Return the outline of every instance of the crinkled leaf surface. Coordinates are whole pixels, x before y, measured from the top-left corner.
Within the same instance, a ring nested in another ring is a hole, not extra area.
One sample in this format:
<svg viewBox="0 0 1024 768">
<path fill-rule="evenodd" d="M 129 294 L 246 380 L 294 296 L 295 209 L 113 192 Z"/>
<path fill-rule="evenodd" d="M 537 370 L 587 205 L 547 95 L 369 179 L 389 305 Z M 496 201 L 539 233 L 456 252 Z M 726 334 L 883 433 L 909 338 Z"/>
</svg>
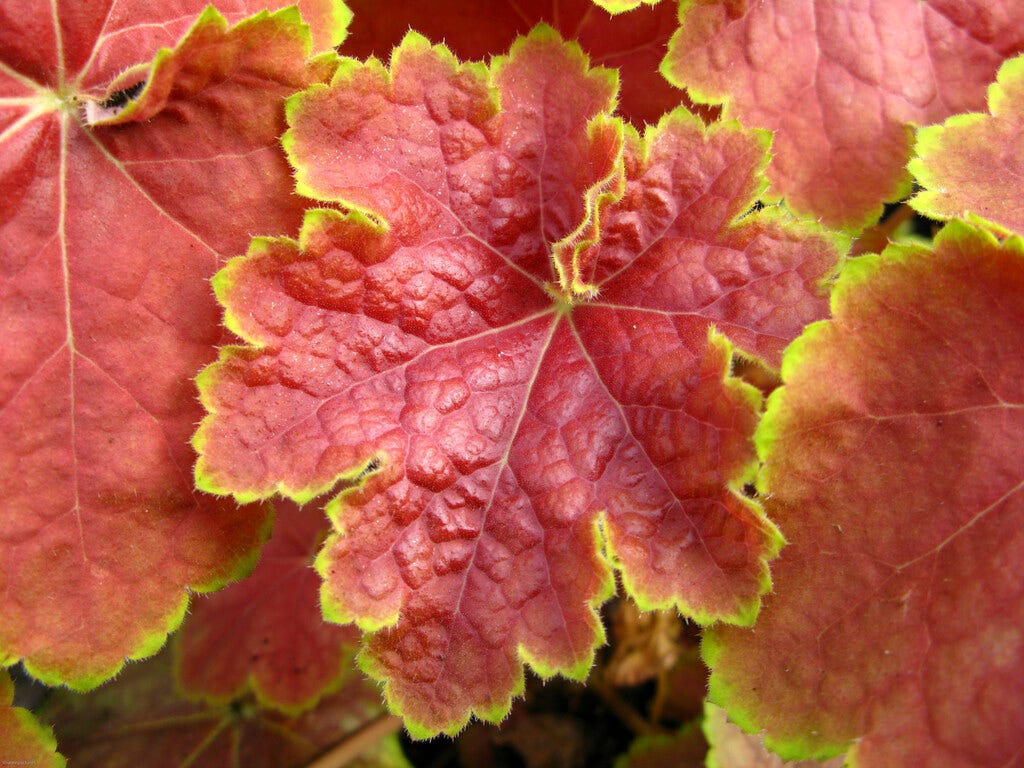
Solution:
<svg viewBox="0 0 1024 768">
<path fill-rule="evenodd" d="M 911 202 L 916 209 L 927 215 L 941 219 L 972 217 L 1017 234 L 1024 234 L 1024 217 L 1020 203 L 1024 173 L 1024 56 L 1006 62 L 1000 69 L 996 82 L 989 89 L 989 115 L 977 114 L 957 115 L 938 126 L 930 126 L 919 131 L 914 158 L 910 164 L 910 169 L 923 189 Z"/>
<path fill-rule="evenodd" d="M 187 602 L 185 588 L 212 589 L 251 566 L 251 553 L 265 536 L 269 509 L 245 509 L 195 494 L 192 479 L 194 453 L 187 442 L 200 412 L 191 377 L 211 358 L 222 333 L 207 280 L 228 256 L 243 252 L 252 231 L 296 232 L 304 205 L 291 191 L 291 174 L 279 145 L 284 97 L 329 74 L 328 64 L 306 65 L 310 40 L 294 9 L 254 18 L 232 27 L 212 9 L 196 20 L 194 9 L 136 2 L 54 6 L 3 1 L 0 14 L 0 324 L 5 342 L 0 350 L 0 638 L 0 661 L 24 657 L 30 672 L 48 681 L 88 688 L 116 672 L 126 656 L 150 655 L 180 621 Z M 93 116 L 120 124 L 84 125 L 83 101 Z M 144 80 L 148 83 L 134 101 L 121 91 Z M 189 34 L 172 50 L 156 46 L 187 30 Z M 101 90 L 124 68 L 111 96 Z M 158 55 L 151 68 L 130 67 Z"/>
<path fill-rule="evenodd" d="M 1003 60 L 1024 50 L 1024 5 L 1017 0 L 872 0 L 856 3 L 777 0 L 758 2 L 684 0 L 680 9 L 680 29 L 673 38 L 662 70 L 699 102 L 725 103 L 725 115 L 776 131 L 770 175 L 773 195 L 784 196 L 792 207 L 815 214 L 829 224 L 857 228 L 877 220 L 883 202 L 907 195 L 911 181 L 905 169 L 913 143 L 912 125 L 932 124 L 956 113 L 982 109 L 986 89 Z"/>
<path fill-rule="evenodd" d="M 178 681 L 184 691 L 216 703 L 224 703 L 251 689 L 261 705 L 295 713 L 312 707 L 324 693 L 338 687 L 346 672 L 346 649 L 354 647 L 360 637 L 354 628 L 328 624 L 322 619 L 318 597 L 321 580 L 313 569 L 313 558 L 326 535 L 329 524 L 320 509 L 313 505 L 301 510 L 293 502 L 278 501 L 273 535 L 261 553 L 260 563 L 249 577 L 208 597 L 193 601 L 189 618 L 175 639 Z"/>
<path fill-rule="evenodd" d="M 658 74 L 659 63 L 666 53 L 668 42 L 677 25 L 674 3 L 664 2 L 654 8 L 648 5 L 616 18 L 589 0 L 503 0 L 483 3 L 470 0 L 388 0 L 385 13 L 377 0 L 352 0 L 350 4 L 355 14 L 350 37 L 341 52 L 362 58 L 373 54 L 385 60 L 411 27 L 432 39 L 443 41 L 458 57 L 465 59 L 482 59 L 505 52 L 517 36 L 527 32 L 538 23 L 545 22 L 557 29 L 565 38 L 577 40 L 596 64 L 620 70 L 623 86 L 619 98 L 619 112 L 636 125 L 657 122 L 661 115 L 679 105 L 685 94 Z"/>
<path fill-rule="evenodd" d="M 23 708 L 13 706 L 14 686 L 9 674 L 4 670 L 0 670 L 0 765 L 6 766 L 25 765 L 37 766 L 41 768 L 63 768 L 67 762 L 56 750 L 56 742 L 51 730 L 40 724 L 32 714 Z"/>
<path fill-rule="evenodd" d="M 759 394 L 728 375 L 730 348 L 713 323 L 752 353 L 772 359 L 805 322 L 826 311 L 818 283 L 838 259 L 832 240 L 767 211 L 739 219 L 760 189 L 768 139 L 729 123 L 710 128 L 681 110 L 642 136 L 602 113 L 614 103 L 615 79 L 541 26 L 490 67 L 459 64 L 448 51 L 411 34 L 393 55 L 390 71 L 375 61 L 345 61 L 330 86 L 314 87 L 289 102 L 288 148 L 303 193 L 344 204 L 351 213 L 325 209 L 308 213 L 299 241 L 257 238 L 246 257 L 232 261 L 214 280 L 230 326 L 252 344 L 229 350 L 199 377 L 208 416 L 196 436 L 200 487 L 249 499 L 281 492 L 303 502 L 346 480 L 350 485 L 327 506 L 336 528 L 318 560 L 326 615 L 369 631 L 361 666 L 385 682 L 388 701 L 415 735 L 458 730 L 471 714 L 498 721 L 523 687 L 523 660 L 541 674 L 586 675 L 603 632 L 594 607 L 612 593 L 616 566 L 629 593 L 645 608 L 676 606 L 699 620 L 752 621 L 779 540 L 756 506 L 726 486 L 749 477 Z"/>
<path fill-rule="evenodd" d="M 992 236 L 954 221 L 937 236 L 934 252 L 918 246 L 893 246 L 882 255 L 858 258 L 847 265 L 832 297 L 834 320 L 814 325 L 787 351 L 783 366 L 784 387 L 771 398 L 757 440 L 766 465 L 760 484 L 769 514 L 790 542 L 772 568 L 774 587 L 753 631 L 716 627 L 705 635 L 704 654 L 712 668 L 711 697 L 747 730 L 766 729 L 769 746 L 788 757 L 822 757 L 850 749 L 850 761 L 863 768 L 902 765 L 955 768 L 1018 764 L 1024 751 L 1024 515 L 1024 381 L 1020 352 L 1024 345 L 1024 243 L 1014 237 L 1001 246 Z"/>
<path fill-rule="evenodd" d="M 297 768 L 306 765 L 323 750 L 367 727 L 377 729 L 383 717 L 379 693 L 354 670 L 344 686 L 336 693 L 322 700 L 317 707 L 296 717 L 261 708 L 248 696 L 220 706 L 187 701 L 176 695 L 171 654 L 167 651 L 142 663 L 128 665 L 116 680 L 86 695 L 57 692 L 45 706 L 40 716 L 53 724 L 59 744 L 73 766 L 85 768 Z M 395 736 L 385 736 L 347 765 L 363 768 L 403 768 L 407 766 Z"/>
</svg>

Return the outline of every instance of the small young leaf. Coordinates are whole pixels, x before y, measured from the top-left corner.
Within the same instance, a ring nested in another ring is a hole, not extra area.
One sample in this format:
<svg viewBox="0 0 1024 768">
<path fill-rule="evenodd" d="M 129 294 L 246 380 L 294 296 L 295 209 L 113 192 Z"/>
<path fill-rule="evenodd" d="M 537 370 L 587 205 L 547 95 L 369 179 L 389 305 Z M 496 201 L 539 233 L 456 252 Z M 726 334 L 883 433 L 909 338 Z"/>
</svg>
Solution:
<svg viewBox="0 0 1024 768">
<path fill-rule="evenodd" d="M 916 156 L 908 167 L 924 189 L 910 201 L 912 206 L 926 215 L 940 219 L 971 218 L 993 225 L 1002 231 L 1024 234 L 1024 214 L 1021 203 L 1021 179 L 1024 175 L 1024 55 L 1006 62 L 1000 69 L 996 82 L 989 89 L 989 106 L 991 115 L 971 114 L 954 116 L 941 125 L 920 129 L 915 150 Z"/>
<path fill-rule="evenodd" d="M 899 199 L 910 191 L 910 178 L 905 169 L 913 142 L 913 126 L 937 122 L 953 114 L 982 108 L 986 89 L 1003 60 L 1024 50 L 1024 5 L 1017 0 L 891 0 L 875 3 L 817 3 L 810 0 L 767 0 L 755 3 L 732 0 L 684 0 L 680 12 L 680 28 L 672 40 L 662 71 L 698 102 L 724 103 L 726 116 L 775 131 L 774 158 L 768 170 L 773 196 L 784 197 L 795 209 L 811 212 L 829 224 L 857 230 L 877 220 L 884 201 Z"/>
<path fill-rule="evenodd" d="M 710 697 L 747 731 L 766 729 L 769 746 L 789 758 L 823 757 L 849 750 L 849 761 L 864 768 L 902 765 L 968 768 L 1012 764 L 1024 750 L 1024 637 L 1024 449 L 1024 242 L 1014 236 L 1002 244 L 986 233 L 954 221 L 937 236 L 934 251 L 918 246 L 892 246 L 881 256 L 866 256 L 848 262 L 832 296 L 834 319 L 813 325 L 787 350 L 782 369 L 785 386 L 772 395 L 756 440 L 765 465 L 759 484 L 768 512 L 790 541 L 772 568 L 773 586 L 754 631 L 718 626 L 705 633 L 704 655 L 712 671 Z"/>
<path fill-rule="evenodd" d="M 22 708 L 13 706 L 14 692 L 14 685 L 6 670 L 0 670 L 0 766 L 36 766 L 40 768 L 64 768 L 66 761 L 64 757 L 56 752 L 56 742 L 51 729 L 44 726 L 29 712 Z"/>
<path fill-rule="evenodd" d="M 280 492 L 302 501 L 347 482 L 327 507 L 336 529 L 319 557 L 325 615 L 369 632 L 361 666 L 385 682 L 388 701 L 415 735 L 458 731 L 471 713 L 499 721 L 523 686 L 523 660 L 543 675 L 586 676 L 603 633 L 594 608 L 614 590 L 613 565 L 632 596 L 646 609 L 675 606 L 701 621 L 753 621 L 779 537 L 756 506 L 728 487 L 752 475 L 751 435 L 761 401 L 757 391 L 728 376 L 731 346 L 713 327 L 733 333 L 748 352 L 770 359 L 826 306 L 819 283 L 838 259 L 833 241 L 816 229 L 798 227 L 777 211 L 745 215 L 760 189 L 768 138 L 730 123 L 709 129 L 687 112 L 674 113 L 641 136 L 605 113 L 614 103 L 615 79 L 541 26 L 490 66 L 462 63 L 413 34 L 395 51 L 389 71 L 376 62 L 345 61 L 334 80 L 291 100 L 285 145 L 297 169 L 299 191 L 348 209 L 310 211 L 299 240 L 259 239 L 214 279 L 229 325 L 252 345 L 228 349 L 198 380 L 209 415 L 196 435 L 198 484 L 248 500 Z"/>
<path fill-rule="evenodd" d="M 626 754 L 620 755 L 614 764 L 614 768 L 704 768 L 707 745 L 699 727 L 694 722 L 686 725 L 677 733 L 671 735 L 657 734 L 643 735 L 636 740 Z M 754 768 L 752 765 L 743 768 Z"/>
</svg>

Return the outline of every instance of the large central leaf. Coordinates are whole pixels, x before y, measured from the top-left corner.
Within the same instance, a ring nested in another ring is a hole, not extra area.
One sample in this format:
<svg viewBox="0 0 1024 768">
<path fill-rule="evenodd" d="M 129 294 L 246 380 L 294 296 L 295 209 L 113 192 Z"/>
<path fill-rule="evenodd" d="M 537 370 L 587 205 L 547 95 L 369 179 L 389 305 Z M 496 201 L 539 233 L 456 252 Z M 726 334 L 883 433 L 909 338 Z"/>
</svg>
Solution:
<svg viewBox="0 0 1024 768">
<path fill-rule="evenodd" d="M 199 379 L 209 415 L 197 435 L 199 486 L 248 500 L 281 492 L 303 502 L 343 481 L 349 485 L 327 506 L 336 528 L 318 560 L 327 616 L 369 630 L 362 666 L 386 683 L 389 702 L 416 735 L 459 730 L 471 713 L 499 720 L 523 685 L 523 659 L 542 674 L 586 675 L 603 632 L 594 608 L 614 590 L 613 566 L 642 607 L 676 606 L 699 620 L 753 621 L 779 536 L 754 505 L 728 487 L 750 478 L 758 394 L 729 376 L 730 345 L 712 326 L 726 331 L 749 352 L 776 361 L 785 342 L 826 309 L 818 284 L 838 258 L 825 235 L 787 223 L 778 211 L 744 215 L 761 189 L 767 138 L 727 123 L 708 130 L 693 116 L 678 110 L 642 137 L 610 116 L 617 84 L 609 70 L 590 70 L 579 48 L 541 26 L 491 65 L 460 65 L 448 51 L 411 34 L 395 52 L 390 67 L 345 60 L 333 81 L 290 100 L 286 143 L 303 193 L 346 206 L 309 212 L 299 240 L 259 239 L 214 279 L 231 327 L 252 345 L 228 350 Z"/>
</svg>

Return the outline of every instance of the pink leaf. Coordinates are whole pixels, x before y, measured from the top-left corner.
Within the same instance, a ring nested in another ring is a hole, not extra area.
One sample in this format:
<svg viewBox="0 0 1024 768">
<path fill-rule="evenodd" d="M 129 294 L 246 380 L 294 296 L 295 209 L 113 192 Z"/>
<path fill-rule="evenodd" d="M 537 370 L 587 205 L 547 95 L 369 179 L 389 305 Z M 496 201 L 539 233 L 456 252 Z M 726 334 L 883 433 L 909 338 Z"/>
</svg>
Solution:
<svg viewBox="0 0 1024 768">
<path fill-rule="evenodd" d="M 87 689 L 114 674 L 126 658 L 152 654 L 181 620 L 188 601 L 186 589 L 210 590 L 248 570 L 269 523 L 269 508 L 243 508 L 195 493 L 192 480 L 194 453 L 187 442 L 200 413 L 191 377 L 213 357 L 222 333 L 207 281 L 228 256 L 242 251 L 252 231 L 296 232 L 305 206 L 291 191 L 291 173 L 277 143 L 284 126 L 283 97 L 331 74 L 323 61 L 307 65 L 310 37 L 293 9 L 255 16 L 232 27 L 216 12 L 146 3 L 65 4 L 58 19 L 35 4 L 4 1 L 0 11 L 0 200 L 0 328 L 6 340 L 0 355 L 0 506 L 3 516 L 0 564 L 0 659 L 24 658 L 31 672 L 44 680 Z M 232 18 L 249 12 L 236 2 Z M 186 35 L 174 48 L 156 50 Z"/>
<path fill-rule="evenodd" d="M 1001 244 L 983 232 L 954 221 L 937 236 L 934 251 L 918 246 L 892 246 L 882 255 L 849 261 L 833 294 L 833 320 L 811 326 L 787 352 L 783 365 L 784 387 L 771 397 L 757 440 L 766 467 L 759 483 L 769 513 L 790 542 L 772 568 L 774 587 L 753 631 L 720 626 L 705 633 L 704 654 L 712 670 L 711 697 L 748 731 L 766 730 L 769 747 L 790 758 L 823 757 L 849 750 L 848 761 L 862 767 L 978 768 L 1014 764 L 1024 751 L 1024 582 L 1019 565 L 1024 559 L 1024 380 L 1020 352 L 1024 345 L 1024 247 L 1018 237 Z"/>
<path fill-rule="evenodd" d="M 1024 55 L 1006 62 L 1000 69 L 997 80 L 989 89 L 989 104 L 991 115 L 973 114 L 954 116 L 942 125 L 925 128 L 919 131 L 915 157 L 908 167 L 924 189 L 910 202 L 916 209 L 930 216 L 942 219 L 970 217 L 994 225 L 1002 231 L 1024 234 L 1024 218 L 1020 203 L 1021 179 L 1024 174 Z"/>
<path fill-rule="evenodd" d="M 698 102 L 725 103 L 725 114 L 776 132 L 769 175 L 773 196 L 784 197 L 793 208 L 813 213 L 829 224 L 855 229 L 877 220 L 884 202 L 898 199 L 910 192 L 910 178 L 905 169 L 913 143 L 913 126 L 936 122 L 956 113 L 982 108 L 985 90 L 1003 60 L 1024 50 L 1024 5 L 1014 0 L 890 0 L 856 3 L 771 0 L 750 3 L 733 0 L 685 0 L 680 11 L 680 29 L 673 38 L 663 70 Z"/>
</svg>

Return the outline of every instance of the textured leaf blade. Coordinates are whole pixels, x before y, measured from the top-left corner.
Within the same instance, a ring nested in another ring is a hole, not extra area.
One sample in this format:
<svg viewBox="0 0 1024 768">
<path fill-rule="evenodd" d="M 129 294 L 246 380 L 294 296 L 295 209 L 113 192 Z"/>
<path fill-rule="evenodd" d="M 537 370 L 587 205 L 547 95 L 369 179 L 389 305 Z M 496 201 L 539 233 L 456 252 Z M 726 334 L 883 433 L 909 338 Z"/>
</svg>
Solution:
<svg viewBox="0 0 1024 768">
<path fill-rule="evenodd" d="M 748 730 L 767 729 L 768 744 L 786 757 L 821 757 L 847 750 L 857 765 L 977 766 L 1010 763 L 1021 751 L 1021 582 L 1016 564 L 1022 556 L 1021 379 L 1019 375 L 1024 283 L 1024 248 L 1016 237 L 1001 245 L 984 233 L 953 222 L 937 237 L 935 251 L 893 245 L 883 256 L 857 259 L 844 271 L 833 297 L 834 321 L 814 325 L 788 350 L 783 366 L 784 388 L 772 398 L 757 439 L 767 465 L 761 486 L 768 495 L 767 508 L 790 542 L 773 565 L 774 595 L 767 599 L 755 633 L 720 627 L 707 632 L 704 653 L 712 669 L 711 696 Z"/>
<path fill-rule="evenodd" d="M 3 218 L 0 326 L 10 341 L 1 353 L 0 424 L 8 437 L 0 446 L 0 495 L 4 511 L 0 655 L 10 660 L 24 657 L 30 672 L 50 682 L 90 688 L 116 672 L 125 658 L 151 655 L 180 622 L 188 600 L 184 589 L 210 590 L 252 568 L 252 552 L 266 536 L 269 509 L 244 509 L 195 494 L 190 469 L 195 455 L 186 442 L 199 413 L 191 378 L 212 356 L 222 333 L 206 281 L 226 256 L 243 250 L 256 219 L 283 232 L 296 231 L 304 205 L 291 191 L 290 170 L 276 143 L 283 127 L 283 97 L 325 75 L 324 64 L 306 65 L 310 39 L 294 10 L 262 15 L 232 27 L 215 11 L 176 17 L 166 26 L 154 23 L 153 7 L 127 3 L 110 10 L 81 8 L 59 19 L 59 34 L 22 5 L 7 3 L 3 11 L 18 22 L 4 28 L 3 133 L 0 137 L 0 194 L 11 203 Z M 121 108 L 101 115 L 110 125 L 86 126 L 80 104 L 101 105 L 109 78 L 124 68 L 128 73 L 109 88 Z M 39 22 L 26 28 L 51 44 L 27 49 L 21 36 L 30 17 Z M 177 30 L 188 35 L 173 48 L 156 52 L 155 44 Z M 141 77 L 149 86 L 132 97 L 119 93 Z M 225 216 L 211 220 L 211 205 Z M 132 67 L 155 56 L 152 66 Z"/>
<path fill-rule="evenodd" d="M 608 186 L 610 178 L 622 172 L 616 167 L 621 131 L 609 130 L 610 120 L 588 127 L 592 118 L 612 109 L 618 82 L 614 71 L 588 68 L 588 60 L 577 46 L 566 56 L 553 29 L 543 25 L 514 44 L 508 56 L 496 59 L 492 65 L 493 89 L 482 64 L 461 64 L 445 49 L 434 50 L 425 38 L 411 33 L 392 56 L 390 76 L 380 65 L 346 62 L 329 86 L 292 98 L 288 114 L 291 127 L 283 142 L 296 168 L 299 192 L 315 198 L 342 201 L 376 211 L 394 226 L 400 218 L 434 214 L 453 233 L 464 227 L 504 256 L 540 286 L 551 277 L 545 244 L 566 242 L 585 230 L 599 213 L 583 195 Z M 408 210 L 408 200 L 416 193 L 396 194 L 395 176 L 423 191 L 437 211 Z M 320 126 L 313 116 L 321 112 L 345 116 L 346 125 Z M 498 121 L 498 94 L 504 107 Z M 340 141 L 340 147 L 330 148 L 329 141 Z"/>
<path fill-rule="evenodd" d="M 603 215 L 603 236 L 597 247 L 581 255 L 580 269 L 601 283 L 600 296 L 605 303 L 669 311 L 688 306 L 726 333 L 746 353 L 777 367 L 785 344 L 807 323 L 824 315 L 827 310 L 825 281 L 831 277 L 837 253 L 847 251 L 847 239 L 794 219 L 780 209 L 770 207 L 751 215 L 750 204 L 763 192 L 769 138 L 764 132 L 748 132 L 732 121 L 708 126 L 679 109 L 640 136 L 628 130 L 625 151 L 626 194 Z"/>
<path fill-rule="evenodd" d="M 930 126 L 919 131 L 914 157 L 908 167 L 924 190 L 917 194 L 911 202 L 915 209 L 936 219 L 973 218 L 1017 234 L 1024 234 L 1024 218 L 1020 212 L 1019 200 L 1022 157 L 1024 153 L 1021 124 L 1024 113 L 1024 57 L 1017 57 L 1002 64 L 996 82 L 989 89 L 989 115 L 974 114 L 954 116 L 940 126 Z"/>
<path fill-rule="evenodd" d="M 746 304 L 704 311 L 746 284 L 732 267 L 765 251 L 731 239 L 749 226 L 769 249 L 782 232 L 787 255 L 753 278 L 818 317 L 826 307 L 819 284 L 838 258 L 832 239 L 763 213 L 732 221 L 753 203 L 765 140 L 731 125 L 708 135 L 695 117 L 678 114 L 642 138 L 601 113 L 613 103 L 614 83 L 603 70 L 590 71 L 578 48 L 541 26 L 490 67 L 463 65 L 414 34 L 395 52 L 389 72 L 376 62 L 345 64 L 329 87 L 314 87 L 290 102 L 287 146 L 302 190 L 356 211 L 313 210 L 297 241 L 261 239 L 214 279 L 229 323 L 251 346 L 228 349 L 199 379 L 209 413 L 195 438 L 200 486 L 246 499 L 281 492 L 306 500 L 342 482 L 347 485 L 326 507 L 336 528 L 319 557 L 325 615 L 368 631 L 361 666 L 385 683 L 389 703 L 415 735 L 458 731 L 471 714 L 498 721 L 522 688 L 524 659 L 541 674 L 586 675 L 603 633 L 594 608 L 611 594 L 616 566 L 632 595 L 647 608 L 676 606 L 702 620 L 752 621 L 779 538 L 755 506 L 728 488 L 752 473 L 751 435 L 760 401 L 759 394 L 728 376 L 732 346 L 711 327 L 717 316 L 756 332 L 764 316 Z M 704 274 L 704 295 L 648 298 L 637 287 L 661 271 L 673 282 Z M 722 152 L 736 154 L 737 166 L 720 185 L 712 170 Z M 798 312 L 772 330 L 793 337 L 799 330 Z M 718 210 L 718 226 L 690 213 Z M 672 237 L 699 242 L 688 250 L 673 248 Z M 728 190 L 738 198 L 729 204 L 714 202 Z M 628 240 L 640 220 L 649 230 Z"/>
<path fill-rule="evenodd" d="M 346 40 L 353 15 L 351 10 L 343 0 L 297 0 L 297 5 L 303 20 L 310 28 L 314 52 L 325 52 L 338 47 Z M 264 3 L 263 7 L 271 8 L 280 7 L 273 3 Z"/>
<path fill-rule="evenodd" d="M 672 40 L 662 71 L 699 102 L 724 103 L 726 116 L 775 131 L 774 158 L 768 172 L 774 196 L 784 197 L 793 208 L 813 213 L 830 225 L 858 229 L 878 219 L 882 203 L 907 195 L 911 181 L 905 169 L 913 144 L 912 126 L 938 122 L 955 113 L 981 109 L 985 90 L 1002 61 L 1024 49 L 1022 5 L 1012 0 L 959 2 L 902 0 L 854 6 L 808 2 L 699 2 L 688 0 L 680 8 L 680 28 Z"/>
<path fill-rule="evenodd" d="M 323 695 L 334 691 L 346 677 L 346 665 L 360 636 L 353 628 L 326 624 L 322 619 L 318 600 L 320 581 L 312 567 L 313 557 L 324 537 L 328 522 L 317 508 L 300 509 L 288 501 L 278 501 L 274 533 L 262 552 L 260 562 L 249 577 L 211 596 L 192 602 L 189 619 L 175 639 L 177 678 L 181 689 L 189 695 L 221 706 L 251 690 L 260 706 L 297 714 L 313 707 Z"/>
<path fill-rule="evenodd" d="M 387 13 L 379 13 L 377 4 L 369 0 L 354 0 L 350 4 L 355 12 L 351 36 L 342 50 L 345 54 L 363 58 L 373 55 L 385 61 L 409 29 L 414 29 L 433 40 L 443 40 L 459 58 L 466 60 L 480 60 L 506 52 L 517 36 L 528 33 L 537 23 L 548 23 L 567 39 L 577 40 L 595 64 L 618 69 L 623 81 L 618 111 L 637 126 L 656 122 L 662 114 L 678 106 L 685 95 L 658 74 L 658 67 L 676 25 L 676 10 L 672 2 L 652 3 L 606 3 L 604 8 L 596 7 L 592 0 L 523 0 L 484 3 L 447 0 L 390 0 Z M 626 9 L 626 5 L 634 6 L 633 12 L 612 18 L 612 14 Z"/>
</svg>

